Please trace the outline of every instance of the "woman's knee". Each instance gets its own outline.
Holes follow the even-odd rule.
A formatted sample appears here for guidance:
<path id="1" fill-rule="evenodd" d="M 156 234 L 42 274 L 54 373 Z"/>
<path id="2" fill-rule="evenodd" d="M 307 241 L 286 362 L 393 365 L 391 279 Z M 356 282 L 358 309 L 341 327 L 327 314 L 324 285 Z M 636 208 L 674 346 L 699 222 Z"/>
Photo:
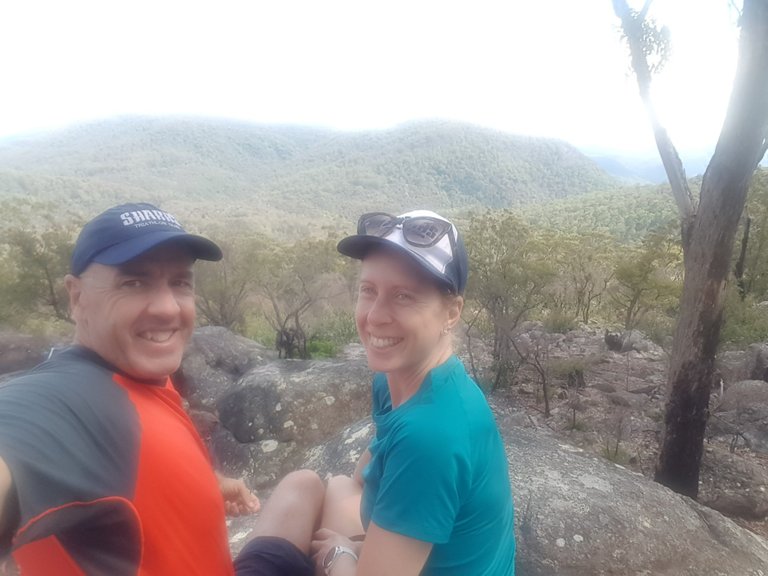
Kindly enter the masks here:
<path id="1" fill-rule="evenodd" d="M 360 500 L 363 488 L 352 478 L 347 476 L 334 476 L 328 480 L 323 511 L 322 526 L 348 536 L 360 534 L 364 531 L 360 519 Z"/>
<path id="2" fill-rule="evenodd" d="M 306 469 L 302 469 L 288 474 L 280 483 L 283 487 L 303 496 L 302 497 L 322 500 L 324 498 L 325 488 L 324 484 L 316 472 Z"/>
<path id="3" fill-rule="evenodd" d="M 335 476 L 331 476 L 327 481 L 328 488 L 340 488 L 348 486 L 352 479 L 351 477 L 342 475 L 337 475 Z"/>
<path id="4" fill-rule="evenodd" d="M 352 494 L 362 491 L 362 487 L 352 478 L 348 476 L 331 476 L 327 482 L 327 494 L 332 495 L 346 496 Z"/>

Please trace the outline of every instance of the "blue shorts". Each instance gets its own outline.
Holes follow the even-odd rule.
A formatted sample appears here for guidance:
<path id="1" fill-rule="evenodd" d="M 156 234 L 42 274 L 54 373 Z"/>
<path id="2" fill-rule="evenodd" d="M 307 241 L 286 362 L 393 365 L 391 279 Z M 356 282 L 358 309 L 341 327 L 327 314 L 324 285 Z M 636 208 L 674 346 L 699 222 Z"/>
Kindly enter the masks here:
<path id="1" fill-rule="evenodd" d="M 292 543 L 284 538 L 268 536 L 261 536 L 255 538 L 248 543 L 239 554 L 234 563 L 236 576 L 314 576 L 315 570 L 313 561 Z"/>

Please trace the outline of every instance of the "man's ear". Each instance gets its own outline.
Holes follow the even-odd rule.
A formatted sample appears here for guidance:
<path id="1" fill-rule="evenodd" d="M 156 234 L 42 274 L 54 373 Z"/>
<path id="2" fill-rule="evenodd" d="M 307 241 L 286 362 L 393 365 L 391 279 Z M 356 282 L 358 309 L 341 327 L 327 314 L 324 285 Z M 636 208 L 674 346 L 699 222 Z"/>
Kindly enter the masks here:
<path id="1" fill-rule="evenodd" d="M 82 292 L 82 279 L 71 274 L 67 274 L 64 279 L 64 284 L 68 294 L 69 300 L 69 306 L 70 314 L 73 320 L 77 321 L 79 303 Z"/>

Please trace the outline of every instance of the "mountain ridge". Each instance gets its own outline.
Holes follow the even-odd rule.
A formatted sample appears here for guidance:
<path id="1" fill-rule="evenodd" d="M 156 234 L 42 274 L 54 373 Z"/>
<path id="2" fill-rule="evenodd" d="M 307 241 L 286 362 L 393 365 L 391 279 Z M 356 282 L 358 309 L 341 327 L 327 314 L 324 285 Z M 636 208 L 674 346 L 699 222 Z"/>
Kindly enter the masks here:
<path id="1" fill-rule="evenodd" d="M 40 134 L 0 141 L 0 197 L 25 196 L 55 202 L 84 203 L 88 211 L 121 201 L 145 199 L 172 206 L 218 207 L 220 215 L 234 217 L 254 210 L 271 219 L 293 216 L 302 221 L 328 219 L 330 224 L 373 209 L 400 211 L 419 205 L 448 213 L 477 208 L 510 208 L 617 187 L 617 182 L 577 149 L 562 141 L 512 135 L 466 124 L 438 121 L 411 123 L 384 131 L 340 132 L 319 128 L 249 124 L 232 120 L 148 117 L 127 117 L 79 125 L 47 134 Z"/>

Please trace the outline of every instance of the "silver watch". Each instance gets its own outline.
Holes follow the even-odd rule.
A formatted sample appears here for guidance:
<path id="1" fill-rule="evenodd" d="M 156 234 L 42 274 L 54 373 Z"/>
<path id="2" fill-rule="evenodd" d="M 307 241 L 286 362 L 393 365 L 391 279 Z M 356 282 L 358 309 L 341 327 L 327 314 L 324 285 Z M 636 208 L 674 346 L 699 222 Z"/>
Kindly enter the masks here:
<path id="1" fill-rule="evenodd" d="M 338 557 L 344 554 L 350 555 L 355 561 L 359 560 L 357 554 L 351 549 L 344 546 L 337 545 L 332 548 L 330 548 L 325 557 L 322 565 L 326 576 L 330 576 L 331 570 Z"/>

